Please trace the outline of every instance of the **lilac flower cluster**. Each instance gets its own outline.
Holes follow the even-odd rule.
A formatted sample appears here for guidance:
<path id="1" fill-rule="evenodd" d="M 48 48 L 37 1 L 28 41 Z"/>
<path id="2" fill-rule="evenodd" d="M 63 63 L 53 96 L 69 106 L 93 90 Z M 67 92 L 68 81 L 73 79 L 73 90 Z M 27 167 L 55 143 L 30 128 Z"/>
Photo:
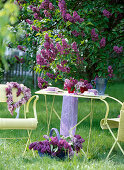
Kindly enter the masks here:
<path id="1" fill-rule="evenodd" d="M 65 67 L 57 64 L 57 67 L 59 71 L 65 72 L 69 73 L 70 72 L 70 68 L 65 66 Z"/>
<path id="2" fill-rule="evenodd" d="M 39 67 L 46 66 L 48 68 L 50 64 L 51 63 L 55 60 L 58 54 L 62 55 L 66 55 L 70 52 L 71 48 L 78 57 L 79 55 L 79 53 L 76 42 L 73 43 L 71 47 L 63 37 L 62 41 L 62 45 L 59 43 L 57 43 L 54 45 L 52 40 L 50 38 L 46 32 L 45 36 L 44 49 L 41 50 L 41 54 L 38 54 L 36 57 L 38 66 L 39 65 L 41 66 Z M 68 61 L 66 60 L 62 60 L 60 64 L 57 64 L 56 71 L 58 70 L 60 71 L 69 73 L 70 72 L 70 68 L 67 66 L 66 66 Z M 53 79 L 54 75 L 47 74 L 47 76 Z"/>
<path id="3" fill-rule="evenodd" d="M 42 141 L 38 142 L 34 142 L 29 145 L 29 149 L 31 150 L 31 149 L 39 151 L 43 154 L 47 154 L 56 157 L 54 156 L 59 157 L 62 153 L 66 154 L 70 153 L 72 150 L 71 145 L 64 139 L 60 139 L 59 141 L 57 137 L 52 137 L 47 140 Z M 51 149 L 51 146 L 53 146 L 53 149 Z"/>
<path id="4" fill-rule="evenodd" d="M 31 92 L 30 89 L 25 86 L 22 86 L 16 82 L 8 82 L 7 85 L 8 87 L 6 89 L 6 95 L 7 99 L 8 109 L 12 116 L 13 114 L 14 109 L 19 107 L 27 102 L 31 96 Z M 20 96 L 21 93 L 25 96 L 21 98 L 18 102 L 14 103 L 13 101 L 12 90 L 13 88 L 17 88 L 17 94 L 16 92 L 17 97 Z"/>
<path id="5" fill-rule="evenodd" d="M 32 29 L 37 32 L 39 32 L 39 28 L 33 25 L 32 24 Z"/>
<path id="6" fill-rule="evenodd" d="M 108 11 L 105 9 L 103 11 L 103 15 L 107 17 L 107 18 L 111 18 L 110 17 L 112 14 Z"/>
<path id="7" fill-rule="evenodd" d="M 111 65 L 109 66 L 108 67 L 108 73 L 109 73 L 108 75 L 111 79 L 113 76 L 113 70 Z"/>
<path id="8" fill-rule="evenodd" d="M 77 81 L 76 88 L 78 90 L 80 90 L 80 87 L 86 88 L 88 91 L 88 89 L 92 89 L 93 87 L 90 82 L 89 84 L 88 81 L 83 79 L 79 79 L 81 80 L 78 82 Z"/>
<path id="9" fill-rule="evenodd" d="M 55 8 L 53 4 L 48 0 L 44 0 L 41 4 L 39 8 L 41 9 L 50 10 L 54 10 Z"/>
<path id="10" fill-rule="evenodd" d="M 74 152 L 78 153 L 82 147 L 82 143 L 86 141 L 79 135 L 74 135 L 74 137 L 72 138 L 60 138 L 60 139 L 59 141 L 57 137 L 50 137 L 50 138 L 46 135 L 43 136 L 48 140 L 46 140 L 38 142 L 34 142 L 29 145 L 29 149 L 31 150 L 31 149 L 39 151 L 43 154 L 47 154 L 53 156 L 53 157 L 57 157 L 61 158 L 61 155 L 67 155 L 71 156 L 75 153 Z"/>
<path id="11" fill-rule="evenodd" d="M 74 51 L 75 53 L 76 51 L 76 55 L 79 56 L 79 50 L 78 50 L 76 42 L 73 42 L 72 44 L 72 48 Z"/>
<path id="12" fill-rule="evenodd" d="M 79 33 L 75 30 L 71 32 L 75 37 L 77 37 L 81 34 Z"/>
<path id="13" fill-rule="evenodd" d="M 78 82 L 79 81 L 73 78 L 71 76 L 70 79 L 65 79 L 64 85 L 64 89 L 67 89 L 69 86 L 70 88 L 75 87 L 75 86 Z"/>
<path id="14" fill-rule="evenodd" d="M 100 48 L 105 47 L 106 43 L 106 39 L 103 37 L 100 42 Z"/>
<path id="15" fill-rule="evenodd" d="M 75 30 L 70 32 L 76 37 L 78 37 L 80 34 L 83 38 L 85 35 L 84 31 L 78 32 Z"/>
<path id="16" fill-rule="evenodd" d="M 32 10 L 34 14 L 33 14 L 35 19 L 40 20 L 38 21 L 42 20 L 42 18 L 40 12 L 40 8 L 36 7 L 34 7 L 31 5 L 29 6 L 31 10 Z"/>
<path id="17" fill-rule="evenodd" d="M 67 8 L 66 10 L 67 6 L 66 8 L 66 2 L 63 0 L 59 0 L 59 1 L 58 5 L 63 18 L 65 21 L 69 21 L 73 23 L 78 22 L 80 23 L 84 21 L 84 19 L 79 16 L 76 11 L 73 12 L 73 16 L 72 16 L 68 13 L 67 12 Z"/>
<path id="18" fill-rule="evenodd" d="M 50 79 L 54 79 L 55 77 L 55 75 L 47 72 L 46 74 Z"/>
<path id="19" fill-rule="evenodd" d="M 40 54 L 36 56 L 37 64 L 41 66 L 42 65 L 47 65 L 47 61 L 43 56 L 42 58 Z"/>
<path id="20" fill-rule="evenodd" d="M 30 25 L 34 24 L 32 23 L 34 22 L 29 19 L 26 19 L 26 22 Z"/>
<path id="21" fill-rule="evenodd" d="M 44 9 L 44 13 L 45 17 L 47 17 L 51 19 L 52 17 L 50 11 L 54 11 L 55 8 L 53 4 L 48 0 L 44 0 L 41 4 L 39 8 L 40 9 Z"/>
<path id="22" fill-rule="evenodd" d="M 118 52 L 118 54 L 123 52 L 123 47 L 121 45 L 120 49 L 118 46 L 114 46 L 113 49 L 117 54 Z"/>
<path id="23" fill-rule="evenodd" d="M 95 33 L 95 29 L 93 28 L 91 31 L 91 36 L 93 41 L 97 41 L 98 39 L 98 34 Z"/>
<path id="24" fill-rule="evenodd" d="M 73 144 L 73 148 L 77 153 L 81 150 L 79 149 L 82 149 L 82 143 L 86 142 L 85 141 L 83 138 L 82 139 L 80 135 L 74 135 L 73 140 L 72 138 Z"/>
<path id="25" fill-rule="evenodd" d="M 42 78 L 40 77 L 38 77 L 38 87 L 41 89 L 47 88 L 48 84 L 48 82 Z"/>

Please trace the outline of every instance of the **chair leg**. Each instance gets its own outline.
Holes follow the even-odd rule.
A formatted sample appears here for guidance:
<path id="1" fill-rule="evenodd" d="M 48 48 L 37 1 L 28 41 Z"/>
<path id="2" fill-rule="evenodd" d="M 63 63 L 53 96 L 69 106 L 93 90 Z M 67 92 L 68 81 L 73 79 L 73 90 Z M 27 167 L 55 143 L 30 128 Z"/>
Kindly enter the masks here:
<path id="1" fill-rule="evenodd" d="M 23 156 L 24 156 L 28 145 L 29 141 L 31 141 L 30 137 L 32 132 L 32 129 L 29 133 L 29 130 L 27 130 L 28 132 L 28 138 L 25 148 L 24 153 L 23 151 Z"/>
<path id="2" fill-rule="evenodd" d="M 107 126 L 115 141 L 106 159 L 108 159 L 108 158 L 111 153 L 111 152 L 113 149 L 116 143 L 117 143 L 117 144 L 121 151 L 124 156 L 124 151 L 119 143 L 113 133 L 108 124 L 107 125 Z"/>
<path id="3" fill-rule="evenodd" d="M 106 159 L 108 159 L 114 147 L 117 142 L 116 140 L 114 143 L 107 156 Z"/>
<path id="4" fill-rule="evenodd" d="M 124 156 L 124 151 L 119 143 L 117 141 L 117 144 L 121 151 Z"/>

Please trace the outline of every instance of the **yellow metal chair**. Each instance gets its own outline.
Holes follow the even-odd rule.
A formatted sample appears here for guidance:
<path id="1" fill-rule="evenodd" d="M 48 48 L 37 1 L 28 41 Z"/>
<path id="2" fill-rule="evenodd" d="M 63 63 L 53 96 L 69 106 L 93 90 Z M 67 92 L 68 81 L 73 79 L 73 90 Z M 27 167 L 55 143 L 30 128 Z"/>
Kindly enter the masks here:
<path id="1" fill-rule="evenodd" d="M 35 95 L 31 97 L 25 105 L 24 103 L 24 118 L 0 118 L 0 130 L 13 129 L 23 129 L 27 130 L 28 134 L 26 146 L 23 154 L 24 155 L 27 148 L 29 141 L 31 144 L 31 134 L 33 129 L 34 131 L 37 127 L 38 120 L 37 119 L 36 107 L 36 103 L 39 98 L 39 96 L 37 95 Z M 7 87 L 7 85 L 1 85 L 0 83 L 0 103 L 2 102 L 6 102 L 7 100 L 6 96 L 6 92 L 5 90 Z M 29 112 L 29 106 L 30 102 L 34 99 L 33 104 L 33 114 L 34 114 L 33 118 L 27 118 L 26 114 Z M 14 88 L 12 90 L 13 97 L 13 101 L 16 102 L 20 100 L 23 96 L 22 94 L 18 97 L 16 97 L 16 94 L 17 90 L 18 89 Z M 0 138 L 1 139 L 14 139 L 14 138 Z M 19 139 L 23 139 L 21 138 L 19 138 Z M 15 140 L 16 139 L 17 139 L 16 137 Z"/>
<path id="2" fill-rule="evenodd" d="M 106 158 L 107 159 L 108 159 L 112 151 L 116 144 L 117 144 L 121 151 L 124 157 L 124 150 L 120 144 L 119 142 L 124 142 L 124 103 L 123 103 L 119 101 L 119 102 L 122 106 L 120 112 L 120 118 L 114 118 L 110 119 L 108 118 L 108 114 L 106 115 L 104 119 L 101 120 L 100 124 L 102 129 L 109 129 L 109 130 L 115 141 Z M 111 129 L 111 128 L 118 128 L 118 131 L 117 136 L 116 138 Z M 116 101 L 118 101 L 117 99 Z"/>

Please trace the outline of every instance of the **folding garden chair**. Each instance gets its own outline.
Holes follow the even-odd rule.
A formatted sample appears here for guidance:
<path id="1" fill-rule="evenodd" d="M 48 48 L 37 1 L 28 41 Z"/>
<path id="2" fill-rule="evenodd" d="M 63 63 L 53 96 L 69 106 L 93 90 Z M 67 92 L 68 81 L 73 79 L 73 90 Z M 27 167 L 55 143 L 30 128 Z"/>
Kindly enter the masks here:
<path id="1" fill-rule="evenodd" d="M 122 149 L 122 147 L 119 142 L 124 142 L 124 103 L 120 102 L 119 102 L 122 106 L 120 112 L 120 118 L 115 118 L 109 119 L 107 114 L 104 119 L 101 120 L 100 124 L 102 129 L 109 129 L 109 130 L 115 141 L 108 154 L 106 158 L 107 159 L 108 159 L 112 151 L 116 144 L 117 144 L 121 151 L 124 157 L 124 149 Z M 116 138 L 114 134 L 111 129 L 112 128 L 118 128 L 118 131 L 117 136 Z"/>
<path id="2" fill-rule="evenodd" d="M 33 129 L 34 131 L 37 127 L 38 120 L 37 119 L 36 107 L 36 103 L 39 97 L 38 95 L 35 95 L 33 96 L 28 100 L 26 104 L 22 105 L 24 106 L 24 118 L 0 118 L 0 130 L 15 129 L 23 129 L 27 130 L 28 134 L 27 141 L 24 152 L 23 153 L 24 156 L 26 150 L 29 143 L 30 142 L 31 144 L 31 134 Z M 8 87 L 5 85 L 0 85 L 0 103 L 5 102 L 7 102 L 6 93 L 5 89 Z M 33 104 L 33 114 L 34 114 L 33 118 L 27 118 L 27 114 L 29 111 L 29 106 L 30 102 L 34 99 Z M 16 90 L 16 88 L 12 90 L 13 97 L 13 101 L 15 102 L 19 101 L 22 96 L 23 96 L 22 94 L 18 97 L 16 97 L 17 88 Z M 0 138 L 1 139 L 19 139 L 17 138 Z M 23 138 L 18 138 L 21 139 L 25 139 Z M 8 113 L 8 110 L 7 111 Z"/>

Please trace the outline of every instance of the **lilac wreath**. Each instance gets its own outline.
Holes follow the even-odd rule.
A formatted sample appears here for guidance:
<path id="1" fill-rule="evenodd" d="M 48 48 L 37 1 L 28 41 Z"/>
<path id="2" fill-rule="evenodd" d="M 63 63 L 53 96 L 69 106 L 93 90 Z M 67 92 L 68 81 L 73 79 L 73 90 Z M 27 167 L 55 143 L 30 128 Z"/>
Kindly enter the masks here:
<path id="1" fill-rule="evenodd" d="M 6 83 L 8 87 L 6 89 L 6 95 L 7 99 L 8 109 L 11 114 L 12 116 L 13 114 L 14 109 L 19 107 L 27 102 L 31 96 L 31 92 L 30 89 L 25 86 L 22 86 L 16 82 L 8 82 Z M 16 92 L 17 97 L 20 96 L 21 93 L 25 96 L 21 98 L 18 102 L 14 103 L 13 100 L 12 92 L 12 88 L 17 88 L 17 94 Z"/>

